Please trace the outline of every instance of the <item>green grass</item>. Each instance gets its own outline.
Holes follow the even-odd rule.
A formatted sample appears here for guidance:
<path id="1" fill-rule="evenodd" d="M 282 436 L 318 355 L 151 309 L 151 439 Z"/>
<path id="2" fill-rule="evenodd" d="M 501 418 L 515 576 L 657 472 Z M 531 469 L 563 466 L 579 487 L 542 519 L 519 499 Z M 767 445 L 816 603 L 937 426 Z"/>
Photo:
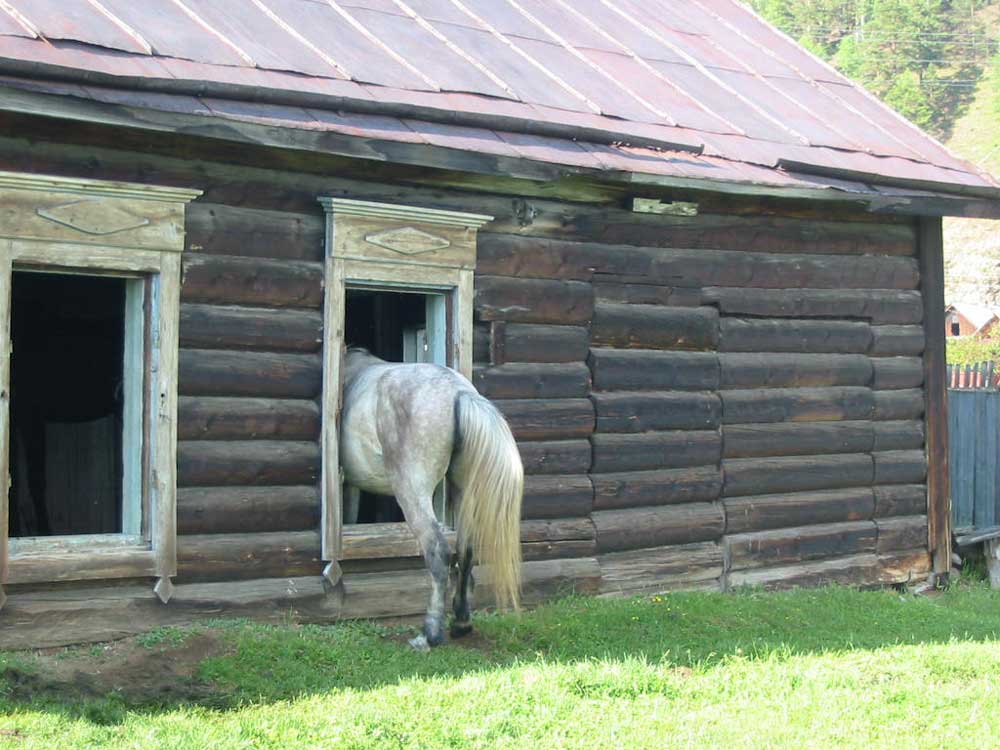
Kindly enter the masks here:
<path id="1" fill-rule="evenodd" d="M 569 599 L 522 615 L 488 615 L 476 619 L 482 636 L 473 647 L 450 644 L 424 656 L 402 644 L 403 630 L 365 623 L 302 627 L 237 624 L 200 627 L 190 638 L 177 628 L 152 634 L 135 647 L 169 656 L 208 636 L 222 642 L 224 650 L 199 664 L 199 698 L 136 701 L 126 688 L 105 697 L 81 698 L 43 690 L 28 698 L 17 691 L 11 671 L 0 685 L 0 747 L 23 748 L 432 748 L 625 748 L 723 747 L 754 748 L 978 748 L 994 746 L 1000 731 L 1000 594 L 978 584 L 964 584 L 933 598 L 918 598 L 889 591 L 863 592 L 834 588 L 773 594 L 750 590 L 729 595 L 694 593 L 630 600 Z M 44 676 L 46 660 L 17 653 L 5 658 Z"/>

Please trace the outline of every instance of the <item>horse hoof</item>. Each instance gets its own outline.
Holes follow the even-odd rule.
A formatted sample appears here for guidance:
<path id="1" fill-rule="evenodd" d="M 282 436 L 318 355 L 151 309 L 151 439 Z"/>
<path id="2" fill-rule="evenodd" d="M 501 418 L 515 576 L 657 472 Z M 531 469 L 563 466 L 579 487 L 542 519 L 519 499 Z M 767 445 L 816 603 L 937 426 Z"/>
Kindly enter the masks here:
<path id="1" fill-rule="evenodd" d="M 419 652 L 426 653 L 430 651 L 430 646 L 426 638 L 423 634 L 419 634 L 408 641 L 409 645 L 415 650 Z"/>
<path id="2" fill-rule="evenodd" d="M 471 623 L 460 623 L 454 622 L 450 628 L 450 636 L 455 639 L 464 637 L 470 634 L 473 630 Z"/>

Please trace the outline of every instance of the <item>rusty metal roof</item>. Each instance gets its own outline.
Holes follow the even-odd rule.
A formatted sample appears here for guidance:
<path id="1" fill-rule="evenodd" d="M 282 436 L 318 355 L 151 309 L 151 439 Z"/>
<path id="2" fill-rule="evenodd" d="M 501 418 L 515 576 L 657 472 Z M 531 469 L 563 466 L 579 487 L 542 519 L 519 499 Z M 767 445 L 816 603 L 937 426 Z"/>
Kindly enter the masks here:
<path id="1" fill-rule="evenodd" d="M 816 177 L 902 185 L 1000 198 L 998 181 L 958 157 L 733 0 L 257 0 L 3 0 L 0 4 L 0 76 L 14 88 L 46 79 L 49 93 L 224 119 L 430 145 L 590 169 L 778 185 L 816 184 Z"/>

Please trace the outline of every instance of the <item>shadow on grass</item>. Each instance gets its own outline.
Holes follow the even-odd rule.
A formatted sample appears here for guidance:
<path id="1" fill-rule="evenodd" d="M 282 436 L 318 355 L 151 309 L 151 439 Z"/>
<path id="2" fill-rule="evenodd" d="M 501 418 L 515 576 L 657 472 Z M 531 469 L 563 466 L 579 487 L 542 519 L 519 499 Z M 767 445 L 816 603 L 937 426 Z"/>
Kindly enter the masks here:
<path id="1" fill-rule="evenodd" d="M 54 680 L 46 675 L 44 664 L 36 673 L 12 663 L 0 680 L 0 710 L 42 710 L 103 724 L 118 724 L 130 713 L 158 713 L 186 706 L 222 711 L 249 704 L 265 703 L 342 690 L 370 690 L 407 680 L 455 677 L 528 663 L 637 659 L 668 668 L 709 669 L 736 655 L 744 659 L 783 658 L 837 651 L 870 650 L 899 645 L 993 640 L 1000 636 L 1000 594 L 980 585 L 966 585 L 933 597 L 918 598 L 889 591 L 860 592 L 841 587 L 773 593 L 750 590 L 729 594 L 681 593 L 623 601 L 573 597 L 518 615 L 487 614 L 476 617 L 478 634 L 469 640 L 450 643 L 426 655 L 412 651 L 404 642 L 411 630 L 368 623 L 345 623 L 329 626 L 274 626 L 232 623 L 172 632 L 165 638 L 152 637 L 133 647 L 133 653 L 149 652 L 150 659 L 134 658 L 119 687 L 108 694 L 106 681 Z M 189 672 L 174 667 L 194 651 Z"/>

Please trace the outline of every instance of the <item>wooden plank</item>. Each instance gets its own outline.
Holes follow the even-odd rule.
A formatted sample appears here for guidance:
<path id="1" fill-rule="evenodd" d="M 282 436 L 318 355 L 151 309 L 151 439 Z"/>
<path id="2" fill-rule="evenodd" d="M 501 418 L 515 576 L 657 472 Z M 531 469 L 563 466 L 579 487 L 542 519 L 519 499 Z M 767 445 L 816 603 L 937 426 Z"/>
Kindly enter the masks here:
<path id="1" fill-rule="evenodd" d="M 265 529 L 269 531 L 297 531 L 314 529 L 319 525 L 320 497 L 318 488 L 314 486 L 273 487 L 186 487 L 177 491 L 178 534 L 249 533 Z"/>
<path id="2" fill-rule="evenodd" d="M 751 533 L 727 535 L 724 540 L 730 570 L 778 566 L 826 558 L 876 552 L 877 530 L 874 522 L 862 521 L 777 529 Z"/>
<path id="3" fill-rule="evenodd" d="M 878 357 L 889 356 L 919 356 L 924 352 L 925 340 L 923 327 L 918 325 L 882 325 L 872 327 L 872 340 L 869 352 L 870 356 Z"/>
<path id="4" fill-rule="evenodd" d="M 589 349 L 590 338 L 587 328 L 578 326 L 508 323 L 502 326 L 502 342 L 493 341 L 495 346 L 499 343 L 504 353 L 503 358 L 492 360 L 497 364 L 520 362 L 531 363 L 556 363 L 585 362 Z M 496 337 L 497 328 L 494 328 L 494 340 Z"/>
<path id="5" fill-rule="evenodd" d="M 607 348 L 592 348 L 588 362 L 590 366 L 595 390 L 716 390 L 719 385 L 719 369 L 718 356 L 713 353 L 685 352 L 666 352 L 650 350 L 619 350 Z"/>
<path id="6" fill-rule="evenodd" d="M 184 441 L 178 444 L 177 457 L 178 485 L 183 487 L 202 486 L 266 486 L 305 485 L 319 482 L 320 450 L 316 442 L 260 441 Z"/>
<path id="7" fill-rule="evenodd" d="M 178 348 L 179 304 L 181 281 L 181 258 L 179 254 L 164 253 L 158 283 L 152 283 L 151 318 L 158 323 L 158 342 L 153 343 L 154 391 L 152 413 L 150 458 L 152 495 L 150 503 L 152 509 L 151 540 L 156 560 L 156 574 L 159 579 L 154 590 L 164 603 L 170 598 L 171 578 L 177 570 L 176 531 L 176 493 L 179 482 L 178 433 L 177 415 L 180 365 Z"/>
<path id="8" fill-rule="evenodd" d="M 318 263 L 284 260 L 271 260 L 233 256 L 193 256 L 185 257 L 182 296 L 183 302 L 287 308 L 318 309 L 323 305 L 323 265 Z"/>
<path id="9" fill-rule="evenodd" d="M 594 413 L 593 406 L 589 399 L 554 399 L 550 400 L 528 399 L 498 400 L 493 402 L 505 417 L 516 439 L 521 440 L 555 440 L 585 437 L 591 434 L 594 428 Z"/>
<path id="10" fill-rule="evenodd" d="M 321 392 L 322 368 L 319 355 L 299 354 L 219 351 L 215 350 L 181 350 L 177 378 L 180 394 L 187 396 L 212 396 L 278 398 L 315 398 Z"/>
<path id="11" fill-rule="evenodd" d="M 925 485 L 920 484 L 916 485 L 901 485 L 877 486 L 873 488 L 875 500 L 875 516 L 879 518 L 894 516 L 921 515 L 926 513 L 927 504 L 926 499 L 927 491 Z"/>
<path id="12" fill-rule="evenodd" d="M 751 457 L 870 452 L 873 448 L 875 438 L 873 423 L 866 421 L 844 421 L 811 423 L 802 422 L 735 425 L 726 425 L 723 430 L 723 456 L 727 458 L 746 458 Z"/>
<path id="13" fill-rule="evenodd" d="M 927 523 L 927 516 L 907 516 L 875 519 L 878 532 L 878 541 L 877 550 L 880 555 L 903 550 L 911 550 L 917 548 L 926 548 L 928 542 Z"/>
<path id="14" fill-rule="evenodd" d="M 925 408 L 923 391 L 918 389 L 910 390 L 888 391 L 874 392 L 875 409 L 874 418 L 878 420 L 911 420 L 923 417 Z"/>
<path id="15" fill-rule="evenodd" d="M 867 388 L 855 387 L 840 388 L 811 388 L 736 390 L 720 392 L 722 407 L 722 417 L 724 425 L 788 422 L 814 422 L 844 420 L 871 420 L 875 408 L 873 392 Z"/>
<path id="16" fill-rule="evenodd" d="M 863 355 L 720 353 L 721 387 L 725 389 L 854 386 L 868 386 L 872 378 L 872 360 Z"/>
<path id="17" fill-rule="evenodd" d="M 277 211 L 212 203 L 197 200 L 187 207 L 185 222 L 185 247 L 189 253 L 199 253 L 321 262 L 324 254 L 324 224 L 322 216 L 317 213 Z"/>
<path id="18" fill-rule="evenodd" d="M 11 310 L 12 264 L 8 246 L 0 241 L 0 609 L 4 606 L 6 598 L 3 588 L 8 579 L 9 502 L 11 479 L 10 454 L 10 429 L 11 425 L 10 410 L 10 364 L 12 352 L 11 331 Z"/>
<path id="19" fill-rule="evenodd" d="M 417 539 L 406 523 L 347 524 L 343 525 L 341 559 L 345 561 L 390 558 L 419 558 L 422 554 Z M 447 531 L 446 536 L 450 547 L 454 552 L 455 536 L 453 531 Z"/>
<path id="20" fill-rule="evenodd" d="M 566 475 L 530 475 L 525 477 L 522 511 L 523 518 L 528 519 L 579 517 L 589 516 L 594 506 L 594 488 L 590 476 Z"/>
<path id="21" fill-rule="evenodd" d="M 473 383 L 482 395 L 495 399 L 547 399 L 582 398 L 589 395 L 591 384 L 590 369 L 583 363 L 539 364 L 512 363 L 503 365 L 475 367 L 473 371 Z"/>
<path id="22" fill-rule="evenodd" d="M 206 397 L 194 397 L 186 396 L 180 398 L 178 404 L 178 437 L 182 440 L 248 440 L 255 439 L 278 440 L 318 440 L 320 430 L 320 411 L 316 402 L 309 400 Z"/>
<path id="23" fill-rule="evenodd" d="M 720 322 L 721 332 L 719 351 L 727 352 L 839 353 L 868 353 L 872 339 L 872 329 L 867 323 L 851 321 L 827 320 L 722 318 Z"/>
<path id="24" fill-rule="evenodd" d="M 919 292 L 911 291 L 828 289 L 795 289 L 771 290 L 716 286 L 703 289 L 703 303 L 717 305 L 723 315 L 743 315 L 784 318 L 843 318 L 866 319 L 874 325 L 899 324 L 920 324 L 923 317 L 923 302 Z"/>
<path id="25" fill-rule="evenodd" d="M 320 412 L 321 424 L 320 447 L 320 521 L 321 557 L 335 564 L 342 556 L 343 504 L 341 468 L 339 461 L 339 432 L 341 408 L 341 396 L 344 374 L 342 370 L 346 343 L 345 338 L 346 275 L 345 262 L 328 254 L 324 266 L 326 281 L 323 311 L 323 329 L 324 335 L 320 381 Z M 333 223 L 328 218 L 326 243 L 329 247 L 332 242 Z M 327 568 L 335 579 L 336 565 Z M 328 579 L 332 586 L 338 581 Z"/>
<path id="26" fill-rule="evenodd" d="M 931 573 L 932 569 L 931 557 L 925 549 L 917 549 L 880 555 L 878 559 L 878 583 L 883 586 L 897 584 L 915 584 L 925 581 Z"/>
<path id="27" fill-rule="evenodd" d="M 197 304 L 190 303 L 180 306 L 180 344 L 188 348 L 312 352 L 319 351 L 322 341 L 322 316 L 317 311 L 281 310 Z"/>
<path id="28" fill-rule="evenodd" d="M 719 342 L 719 312 L 713 307 L 667 307 L 652 305 L 599 303 L 595 306 L 591 328 L 591 340 L 594 345 L 638 349 L 693 350 L 715 350 Z"/>
<path id="29" fill-rule="evenodd" d="M 783 566 L 733 571 L 727 574 L 728 585 L 733 588 L 746 586 L 773 589 L 787 589 L 801 587 L 814 587 L 833 584 L 857 586 L 873 585 L 880 582 L 880 565 L 877 556 L 869 553 Z"/>
<path id="30" fill-rule="evenodd" d="M 845 454 L 824 456 L 723 459 L 723 472 L 725 480 L 723 491 L 724 497 L 744 496 L 844 488 L 872 485 L 874 478 L 874 465 L 870 455 Z"/>
<path id="31" fill-rule="evenodd" d="M 558 441 L 538 441 L 534 442 L 522 441 L 518 442 L 518 447 L 526 475 L 538 474 L 542 475 L 583 474 L 589 471 L 591 463 L 591 446 L 589 440 L 562 440 Z"/>
<path id="32" fill-rule="evenodd" d="M 912 420 L 903 420 L 901 421 L 874 422 L 875 441 L 873 451 L 886 451 L 924 448 L 924 425 L 922 421 Z"/>
<path id="33" fill-rule="evenodd" d="M 602 433 L 631 433 L 655 430 L 688 429 L 699 430 L 718 428 L 721 420 L 721 402 L 717 394 L 693 392 L 625 392 L 621 393 L 596 393 L 592 395 L 596 413 L 596 431 Z"/>
<path id="34" fill-rule="evenodd" d="M 598 551 L 602 553 L 668 545 L 719 540 L 724 530 L 724 516 L 719 503 L 692 503 L 673 506 L 655 506 L 627 509 L 596 511 L 591 516 L 597 531 Z"/>
<path id="35" fill-rule="evenodd" d="M 951 390 L 947 392 L 950 427 L 949 465 L 952 507 L 951 512 L 954 524 L 958 527 L 974 527 L 976 502 L 975 491 L 975 441 L 978 436 L 979 408 L 978 402 L 983 396 L 973 391 Z M 923 400 L 921 393 L 921 407 Z"/>
<path id="36" fill-rule="evenodd" d="M 213 534 L 181 536 L 178 541 L 178 576 L 185 582 L 216 580 L 234 580 L 280 576 L 320 575 L 322 564 L 320 557 L 320 533 L 316 530 L 293 532 L 258 532 L 246 534 Z"/>
<path id="37" fill-rule="evenodd" d="M 781 528 L 870 520 L 875 512 L 875 500 L 872 488 L 849 488 L 810 492 L 726 498 L 723 503 L 726 515 L 726 532 L 732 534 Z"/>
<path id="38" fill-rule="evenodd" d="M 698 288 L 666 286 L 646 283 L 627 283 L 603 280 L 599 277 L 593 281 L 595 299 L 599 302 L 634 304 L 661 305 L 676 307 L 697 307 L 702 305 L 702 290 Z"/>
<path id="39" fill-rule="evenodd" d="M 873 453 L 872 457 L 874 461 L 874 480 L 876 484 L 913 484 L 923 482 L 927 476 L 928 470 L 927 459 L 923 450 L 898 450 Z"/>
<path id="40" fill-rule="evenodd" d="M 594 491 L 593 505 L 595 510 L 605 510 L 636 507 L 714 501 L 720 497 L 722 485 L 722 475 L 720 470 L 714 466 L 688 468 L 596 474 L 592 476 Z"/>
<path id="41" fill-rule="evenodd" d="M 721 438 L 717 431 L 672 431 L 635 434 L 596 434 L 592 436 L 593 458 L 591 470 L 593 474 L 675 468 L 694 466 L 717 465 L 721 455 Z"/>
<path id="42" fill-rule="evenodd" d="M 159 560 L 156 552 L 142 544 L 133 548 L 88 546 L 82 549 L 62 549 L 54 547 L 48 551 L 27 555 L 16 555 L 12 550 L 8 564 L 8 583 L 14 585 L 105 579 L 152 577 L 165 575 L 172 560 Z"/>
<path id="43" fill-rule="evenodd" d="M 336 206 L 329 210 L 334 224 L 329 252 L 336 257 L 378 262 L 403 263 L 407 265 L 474 268 L 476 263 L 476 230 L 470 226 L 447 225 L 430 219 L 422 221 L 408 205 L 398 205 L 392 210 L 393 217 L 357 215 L 341 210 Z M 412 234 L 418 231 L 422 236 Z M 416 236 L 416 245 L 412 242 Z"/>
<path id="44" fill-rule="evenodd" d="M 474 309 L 480 320 L 504 320 L 509 322 L 578 325 L 589 323 L 592 317 L 594 304 L 592 287 L 588 284 L 579 282 L 513 278 L 494 276 L 477 275 L 475 279 Z"/>
<path id="45" fill-rule="evenodd" d="M 921 359 L 914 357 L 889 357 L 885 358 L 876 358 L 871 361 L 874 369 L 873 388 L 877 390 L 898 390 L 919 388 L 923 383 L 923 368 Z"/>
<path id="46" fill-rule="evenodd" d="M 717 579 L 723 574 L 723 554 L 720 545 L 714 542 L 698 543 L 611 553 L 598 556 L 602 574 L 601 593 L 627 595 L 684 589 L 694 585 Z"/>

